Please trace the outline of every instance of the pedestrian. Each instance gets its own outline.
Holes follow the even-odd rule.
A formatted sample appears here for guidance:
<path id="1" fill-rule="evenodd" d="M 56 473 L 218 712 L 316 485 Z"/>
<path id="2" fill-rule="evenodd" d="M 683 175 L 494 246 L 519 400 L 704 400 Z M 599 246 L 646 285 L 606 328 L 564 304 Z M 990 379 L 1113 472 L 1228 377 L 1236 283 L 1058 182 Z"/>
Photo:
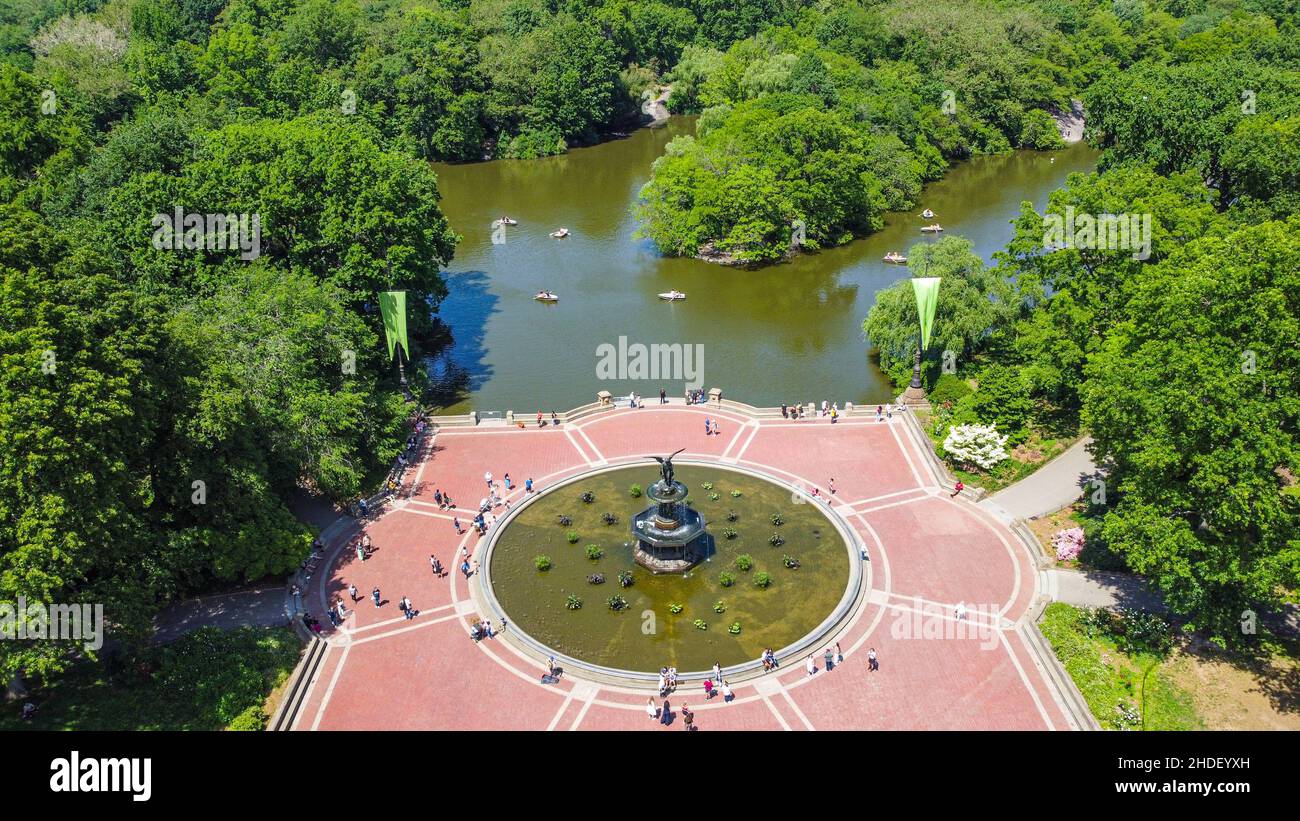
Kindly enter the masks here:
<path id="1" fill-rule="evenodd" d="M 471 572 L 471 567 L 470 563 L 468 559 L 462 561 L 461 567 L 461 571 L 464 575 L 467 580 L 470 576 Z"/>
<path id="2" fill-rule="evenodd" d="M 526 493 L 533 493 L 533 480 L 530 476 L 530 478 L 526 479 L 525 487 Z"/>
<path id="3" fill-rule="evenodd" d="M 883 407 L 878 405 L 875 413 L 876 417 L 876 421 L 878 422 L 882 421 Z"/>
<path id="4" fill-rule="evenodd" d="M 553 427 L 559 425 L 559 421 L 556 412 L 552 411 L 551 414 L 551 423 Z"/>
<path id="5" fill-rule="evenodd" d="M 372 544 L 371 538 L 369 534 L 364 534 L 362 541 L 362 545 L 368 555 L 371 552 Z"/>
<path id="6" fill-rule="evenodd" d="M 723 680 L 721 687 L 721 691 L 724 703 L 730 703 L 734 698 L 734 693 L 731 688 L 729 682 Z"/>
<path id="7" fill-rule="evenodd" d="M 364 562 L 366 558 L 365 550 L 361 542 L 356 542 L 356 553 L 358 560 Z"/>
<path id="8" fill-rule="evenodd" d="M 711 427 L 712 423 L 710 418 L 706 417 L 705 422 L 706 436 L 711 435 L 712 430 Z"/>
<path id="9" fill-rule="evenodd" d="M 342 621 L 347 618 L 347 610 L 342 600 L 340 599 L 336 599 L 336 607 L 339 620 Z"/>
<path id="10" fill-rule="evenodd" d="M 358 507 L 363 518 L 369 515 L 369 510 L 368 505 L 365 499 L 358 499 Z"/>
<path id="11" fill-rule="evenodd" d="M 713 680 L 706 678 L 703 683 L 703 687 L 705 694 L 706 702 L 712 699 L 714 689 Z"/>
<path id="12" fill-rule="evenodd" d="M 439 561 L 434 554 L 430 554 L 430 563 L 432 572 L 435 577 L 442 578 L 442 569 Z"/>
<path id="13" fill-rule="evenodd" d="M 690 732 L 693 728 L 694 715 L 687 705 L 683 703 L 682 712 L 685 730 Z"/>
<path id="14" fill-rule="evenodd" d="M 445 508 L 442 491 L 441 493 L 440 488 L 435 490 L 435 501 L 441 509 Z"/>
<path id="15" fill-rule="evenodd" d="M 358 589 L 355 584 L 350 584 L 349 589 L 351 600 L 355 603 L 357 602 L 359 597 L 359 593 Z"/>
<path id="16" fill-rule="evenodd" d="M 513 489 L 509 473 L 505 473 L 503 478 L 505 491 L 509 491 Z"/>
<path id="17" fill-rule="evenodd" d="M 720 435 L 720 420 L 714 420 L 713 425 L 713 435 Z"/>
<path id="18" fill-rule="evenodd" d="M 490 492 L 493 482 L 493 477 L 491 472 L 487 471 L 484 475 L 484 480 Z"/>
<path id="19" fill-rule="evenodd" d="M 671 722 L 671 713 L 669 700 L 665 698 L 663 701 L 660 714 L 660 720 L 662 724 L 667 725 Z"/>
<path id="20" fill-rule="evenodd" d="M 543 427 L 544 425 L 543 415 L 540 409 L 537 413 L 536 421 L 539 428 Z"/>
<path id="21" fill-rule="evenodd" d="M 832 495 L 836 494 L 837 490 L 834 478 L 832 477 L 829 481 L 829 491 Z"/>
<path id="22" fill-rule="evenodd" d="M 412 607 L 409 598 L 404 596 L 401 600 L 400 604 L 400 608 L 404 613 L 407 620 L 413 619 L 415 615 L 415 612 Z"/>
<path id="23" fill-rule="evenodd" d="M 835 654 L 837 663 L 843 663 L 843 655 L 841 651 L 840 644 L 839 642 L 836 642 L 835 647 Z"/>
<path id="24" fill-rule="evenodd" d="M 879 668 L 876 652 L 874 648 L 870 648 L 867 654 L 869 666 L 869 671 L 877 671 Z"/>
<path id="25" fill-rule="evenodd" d="M 838 411 L 836 407 L 832 405 L 831 414 L 831 424 L 837 423 L 838 419 Z"/>
<path id="26" fill-rule="evenodd" d="M 461 524 L 458 517 L 453 517 L 453 525 L 457 534 L 460 535 L 464 532 Z"/>
<path id="27" fill-rule="evenodd" d="M 966 620 L 967 616 L 967 609 L 963 600 L 956 605 L 955 612 L 955 618 L 960 621 Z"/>
<path id="28" fill-rule="evenodd" d="M 661 697 L 666 696 L 668 691 L 667 676 L 667 667 L 662 667 L 659 676 L 659 692 Z"/>
<path id="29" fill-rule="evenodd" d="M 806 666 L 808 676 L 814 675 L 817 670 L 815 664 L 813 655 L 811 654 L 807 657 Z"/>
<path id="30" fill-rule="evenodd" d="M 719 661 L 715 661 L 712 670 L 712 677 L 714 681 L 718 682 L 722 682 L 722 674 Z"/>
<path id="31" fill-rule="evenodd" d="M 485 618 L 483 624 L 486 636 L 489 638 L 495 638 L 496 634 L 492 626 L 491 618 Z"/>
<path id="32" fill-rule="evenodd" d="M 647 716 L 652 720 L 658 719 L 659 710 L 654 698 L 655 697 L 648 697 L 646 707 Z"/>
<path id="33" fill-rule="evenodd" d="M 834 667 L 835 661 L 834 653 L 830 647 L 826 647 L 824 654 L 824 666 L 827 671 L 831 671 Z"/>
<path id="34" fill-rule="evenodd" d="M 950 498 L 954 498 L 964 490 L 964 485 L 959 479 L 955 484 L 953 492 L 950 494 Z"/>
<path id="35" fill-rule="evenodd" d="M 373 599 L 376 608 L 380 607 L 381 596 L 380 589 L 376 586 L 373 590 L 371 595 Z"/>
<path id="36" fill-rule="evenodd" d="M 291 590 L 295 609 L 295 613 L 303 610 L 301 595 L 301 589 L 296 585 L 294 585 Z"/>
<path id="37" fill-rule="evenodd" d="M 666 393 L 665 389 L 661 388 L 659 392 L 660 400 L 661 405 L 669 403 L 666 397 Z"/>

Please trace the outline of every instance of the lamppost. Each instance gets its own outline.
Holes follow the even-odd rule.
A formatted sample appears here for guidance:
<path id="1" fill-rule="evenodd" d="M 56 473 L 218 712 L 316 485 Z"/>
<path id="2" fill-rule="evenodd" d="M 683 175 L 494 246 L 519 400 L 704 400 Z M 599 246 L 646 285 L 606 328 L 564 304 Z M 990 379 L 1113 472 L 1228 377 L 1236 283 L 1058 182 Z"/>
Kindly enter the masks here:
<path id="1" fill-rule="evenodd" d="M 918 311 L 919 329 L 918 343 L 914 356 L 914 363 L 912 379 L 908 388 L 904 392 L 901 398 L 902 403 L 912 405 L 923 405 L 927 403 L 921 379 L 921 362 L 923 350 L 928 347 L 931 330 L 937 307 L 938 288 L 942 278 L 936 277 L 918 277 L 911 280 Z"/>

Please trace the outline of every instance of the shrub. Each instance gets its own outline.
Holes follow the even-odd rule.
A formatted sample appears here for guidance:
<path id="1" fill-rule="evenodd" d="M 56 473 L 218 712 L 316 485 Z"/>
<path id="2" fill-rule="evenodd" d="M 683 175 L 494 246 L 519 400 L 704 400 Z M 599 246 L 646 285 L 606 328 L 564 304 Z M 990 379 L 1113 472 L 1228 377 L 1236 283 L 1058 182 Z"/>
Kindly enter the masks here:
<path id="1" fill-rule="evenodd" d="M 567 515 L 561 514 L 558 518 L 558 522 L 561 527 L 569 527 L 572 523 L 571 517 Z"/>
<path id="2" fill-rule="evenodd" d="M 778 513 L 773 513 L 770 518 L 771 524 L 775 526 L 780 526 L 784 524 L 784 518 Z"/>
<path id="3" fill-rule="evenodd" d="M 1057 559 L 1061 561 L 1071 561 L 1077 559 L 1085 545 L 1085 535 L 1082 528 L 1075 527 L 1061 530 L 1052 536 L 1052 544 L 1055 550 Z"/>
<path id="4" fill-rule="evenodd" d="M 534 560 L 535 567 L 540 571 L 546 571 L 552 568 L 553 565 L 550 557 L 543 555 L 537 555 Z"/>
<path id="5" fill-rule="evenodd" d="M 595 499 L 595 494 L 589 491 L 586 491 L 581 494 L 580 499 L 583 503 L 588 504 L 594 503 Z"/>
<path id="6" fill-rule="evenodd" d="M 701 630 L 706 630 L 708 625 L 703 619 L 696 618 L 692 623 L 695 628 Z"/>
<path id="7" fill-rule="evenodd" d="M 727 608 L 722 600 L 719 600 L 712 605 L 713 611 L 718 614 L 721 614 L 725 612 Z"/>
<path id="8" fill-rule="evenodd" d="M 754 563 L 752 557 L 748 554 L 742 554 L 736 558 L 735 565 L 737 569 L 743 572 L 747 572 L 753 567 Z"/>
<path id="9" fill-rule="evenodd" d="M 942 447 L 948 456 L 958 462 L 972 464 L 986 470 L 990 469 L 1009 457 L 1005 449 L 1007 437 L 999 434 L 994 425 L 955 425 L 950 429 Z"/>
<path id="10" fill-rule="evenodd" d="M 624 597 L 617 595 L 607 598 L 607 604 L 610 609 L 616 611 L 620 611 L 628 607 L 628 602 Z"/>
<path id="11" fill-rule="evenodd" d="M 714 483 L 710 482 L 701 482 L 701 488 L 707 491 L 711 491 L 715 487 Z"/>
<path id="12" fill-rule="evenodd" d="M 621 587 L 626 588 L 632 586 L 634 583 L 634 577 L 631 571 L 624 570 L 619 572 L 618 576 L 619 582 Z"/>
<path id="13" fill-rule="evenodd" d="M 782 556 L 782 562 L 785 567 L 789 569 L 798 569 L 801 565 L 800 560 L 787 554 Z"/>
<path id="14" fill-rule="evenodd" d="M 633 484 L 629 489 L 629 496 L 633 498 L 638 498 L 642 496 L 643 492 L 642 487 L 638 484 Z"/>
<path id="15" fill-rule="evenodd" d="M 265 728 L 268 717 L 260 705 L 254 705 L 249 707 L 232 720 L 226 729 L 232 731 L 259 731 Z"/>
<path id="16" fill-rule="evenodd" d="M 760 571 L 754 574 L 753 580 L 756 587 L 765 588 L 770 586 L 772 582 L 770 575 L 764 571 Z"/>
<path id="17" fill-rule="evenodd" d="M 720 499 L 720 495 L 715 492 L 710 492 L 708 495 L 708 499 L 711 501 L 717 501 Z"/>
<path id="18" fill-rule="evenodd" d="M 725 528 L 722 530 L 722 534 L 727 540 L 735 539 L 738 535 L 738 531 L 732 528 Z"/>
<path id="19" fill-rule="evenodd" d="M 582 599 L 576 595 L 571 594 L 566 597 L 565 607 L 569 610 L 575 610 L 580 609 L 583 605 Z"/>
<path id="20" fill-rule="evenodd" d="M 733 586 L 735 580 L 735 575 L 727 571 L 724 571 L 719 574 L 719 585 L 725 588 Z"/>
<path id="21" fill-rule="evenodd" d="M 738 520 L 738 515 L 733 509 L 726 514 L 726 521 L 730 522 L 734 522 Z"/>
<path id="22" fill-rule="evenodd" d="M 684 610 L 684 605 L 677 603 L 670 603 L 669 608 L 670 613 L 674 615 L 679 614 Z"/>
<path id="23" fill-rule="evenodd" d="M 728 627 L 728 632 L 733 635 L 738 635 L 741 631 L 741 625 L 738 621 L 733 623 Z"/>
<path id="24" fill-rule="evenodd" d="M 785 539 L 778 534 L 774 533 L 769 539 L 769 543 L 774 547 L 779 547 L 785 543 Z"/>
<path id="25" fill-rule="evenodd" d="M 601 518 L 603 523 L 608 526 L 616 524 L 618 522 L 618 518 L 613 512 L 604 512 Z"/>
<path id="26" fill-rule="evenodd" d="M 741 491 L 737 489 L 733 489 L 730 493 L 730 496 L 734 498 L 738 498 L 743 495 Z"/>
<path id="27" fill-rule="evenodd" d="M 941 406 L 947 403 L 955 403 L 973 391 L 966 381 L 953 374 L 941 374 L 927 396 L 933 406 Z"/>
<path id="28" fill-rule="evenodd" d="M 606 580 L 604 574 L 600 573 L 592 573 L 587 578 L 588 583 L 594 585 L 603 584 Z"/>
<path id="29" fill-rule="evenodd" d="M 574 531 L 568 531 L 566 534 L 566 540 L 571 544 L 575 544 L 579 541 L 580 537 L 578 533 Z"/>
<path id="30" fill-rule="evenodd" d="M 593 561 L 598 560 L 603 557 L 604 553 L 600 546 L 595 544 L 588 544 L 585 549 L 585 554 L 588 559 Z"/>

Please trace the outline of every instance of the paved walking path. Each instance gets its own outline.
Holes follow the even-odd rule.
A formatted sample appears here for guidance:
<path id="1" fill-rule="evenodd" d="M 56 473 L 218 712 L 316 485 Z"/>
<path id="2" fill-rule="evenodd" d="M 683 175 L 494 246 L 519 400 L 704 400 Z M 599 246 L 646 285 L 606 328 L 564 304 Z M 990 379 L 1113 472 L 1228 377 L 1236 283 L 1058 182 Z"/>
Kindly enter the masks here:
<path id="1" fill-rule="evenodd" d="M 1092 441 L 1091 437 L 1085 437 L 1024 479 L 986 498 L 980 505 L 1003 521 L 1008 523 L 1014 520 L 1035 518 L 1055 511 L 1075 501 L 1083 494 L 1088 483 L 1098 475 L 1098 470 L 1086 446 Z"/>
<path id="2" fill-rule="evenodd" d="M 207 626 L 214 626 L 226 629 L 248 626 L 266 627 L 287 624 L 289 619 L 286 609 L 286 594 L 284 586 L 273 586 L 268 588 L 200 597 L 179 602 L 162 611 L 154 620 L 155 642 L 168 643 L 195 629 Z"/>
<path id="3" fill-rule="evenodd" d="M 983 508 L 949 494 L 925 468 L 924 444 L 899 417 L 887 422 L 856 416 L 800 422 L 755 417 L 727 408 L 672 405 L 603 412 L 552 428 L 442 428 L 427 442 L 395 499 L 362 524 L 375 549 L 364 562 L 357 560 L 348 530 L 325 534 L 325 558 L 304 592 L 304 605 L 318 617 L 354 582 L 361 590 L 383 589 L 388 606 L 353 606 L 341 628 L 326 628 L 327 649 L 293 722 L 294 729 L 682 729 L 679 717 L 667 726 L 646 720 L 644 705 L 650 689 L 568 671 L 555 683 L 543 683 L 544 663 L 506 634 L 476 643 L 468 636 L 471 623 L 503 615 L 485 608 L 477 574 L 468 580 L 453 569 L 462 547 L 475 555 L 488 541 L 454 531 L 449 513 L 432 502 L 435 486 L 463 501 L 481 496 L 483 472 L 535 478 L 539 490 L 599 466 L 643 464 L 650 480 L 658 469 L 643 456 L 687 447 L 683 462 L 749 468 L 801 487 L 821 487 L 834 475 L 838 492 L 831 503 L 868 557 L 863 563 L 865 593 L 825 643 L 843 645 L 844 663 L 808 677 L 801 658 L 785 658 L 778 672 L 733 680 L 734 702 L 703 701 L 700 676 L 684 676 L 680 692 L 670 697 L 673 712 L 690 703 L 701 729 L 1073 729 L 1079 725 L 1031 636 L 1029 618 L 1045 584 L 1030 548 Z M 954 631 L 956 602 L 996 615 L 978 630 Z M 437 553 L 453 572 L 441 579 L 430 574 L 428 554 Z M 703 417 L 722 418 L 724 436 L 704 437 Z M 408 622 L 391 602 L 408 595 L 418 616 Z M 865 652 L 876 648 L 881 670 L 869 672 Z"/>

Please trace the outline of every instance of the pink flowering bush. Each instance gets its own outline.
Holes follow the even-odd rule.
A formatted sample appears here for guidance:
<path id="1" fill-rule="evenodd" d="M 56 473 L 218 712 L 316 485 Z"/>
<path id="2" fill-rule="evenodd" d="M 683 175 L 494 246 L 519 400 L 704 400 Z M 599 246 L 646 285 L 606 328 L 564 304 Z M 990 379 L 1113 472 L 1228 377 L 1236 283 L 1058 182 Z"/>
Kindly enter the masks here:
<path id="1" fill-rule="evenodd" d="M 1077 559 L 1085 543 L 1085 534 L 1081 527 L 1059 530 L 1052 538 L 1052 544 L 1056 551 L 1056 558 L 1061 561 L 1069 561 Z"/>

